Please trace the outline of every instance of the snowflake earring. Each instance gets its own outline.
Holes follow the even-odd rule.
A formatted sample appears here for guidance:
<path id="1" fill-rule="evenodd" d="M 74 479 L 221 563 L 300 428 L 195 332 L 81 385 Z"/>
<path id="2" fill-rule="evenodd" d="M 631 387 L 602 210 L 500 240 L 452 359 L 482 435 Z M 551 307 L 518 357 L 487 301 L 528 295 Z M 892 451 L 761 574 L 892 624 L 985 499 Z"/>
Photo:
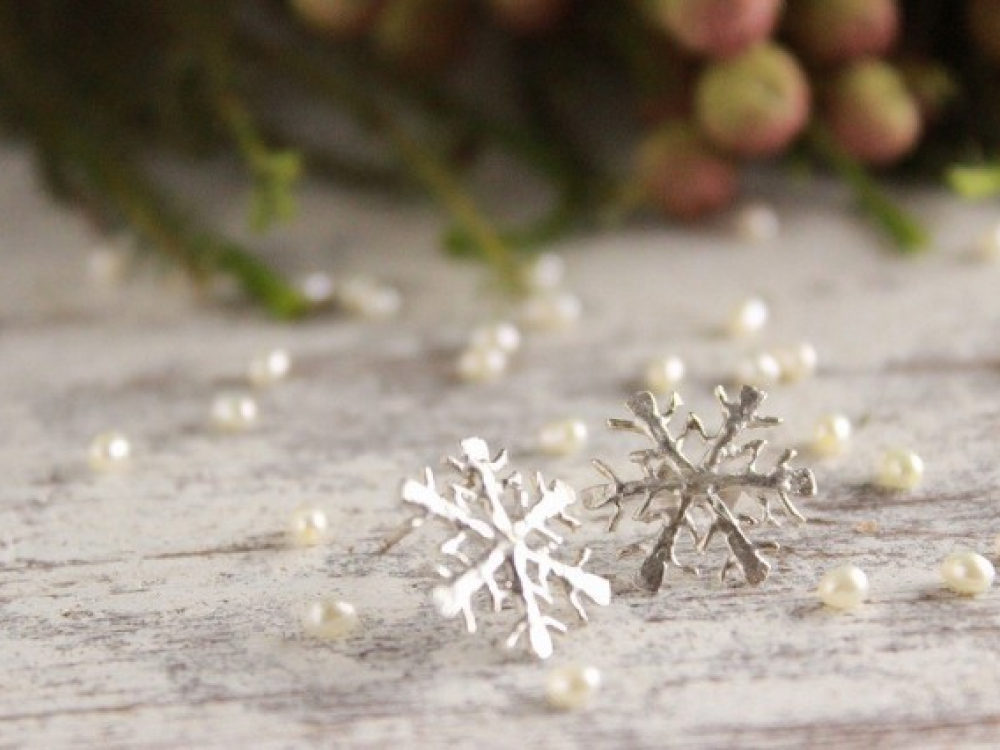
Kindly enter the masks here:
<path id="1" fill-rule="evenodd" d="M 432 469 L 426 468 L 424 481 L 407 480 L 402 488 L 402 500 L 423 511 L 383 544 L 383 553 L 429 519 L 438 519 L 449 525 L 455 533 L 441 545 L 440 552 L 458 562 L 458 571 L 440 564 L 437 571 L 449 582 L 434 589 L 433 598 L 441 614 L 450 619 L 462 613 L 469 633 L 477 631 L 473 606 L 477 594 L 485 589 L 490 594 L 494 611 L 499 612 L 511 600 L 522 614 L 507 640 L 507 647 L 514 647 L 526 633 L 529 648 L 542 660 L 553 653 L 551 630 L 565 632 L 565 624 L 543 612 L 543 606 L 554 602 L 550 579 L 555 578 L 566 588 L 568 600 L 581 620 L 587 619 L 580 595 L 604 607 L 610 601 L 610 582 L 583 569 L 591 553 L 586 548 L 572 566 L 552 557 L 564 540 L 547 525 L 554 520 L 572 527 L 580 524 L 566 512 L 576 499 L 573 489 L 557 479 L 547 486 L 539 473 L 534 480 L 536 498 L 517 472 L 499 475 L 507 466 L 506 450 L 492 457 L 485 441 L 472 437 L 461 442 L 463 457 L 447 459 L 460 480 L 438 489 Z"/>
<path id="2" fill-rule="evenodd" d="M 605 463 L 595 459 L 594 467 L 610 481 L 584 491 L 584 506 L 592 509 L 615 506 L 608 531 L 616 530 L 626 502 L 641 501 L 633 517 L 642 522 L 661 522 L 660 530 L 639 571 L 639 584 L 650 591 L 659 590 L 669 564 L 698 574 L 697 568 L 679 562 L 676 546 L 682 530 L 693 538 L 696 550 L 703 553 L 714 536 L 722 536 L 729 553 L 720 573 L 723 580 L 734 566 L 741 570 L 748 583 L 759 584 L 769 576 L 770 566 L 760 553 L 768 545 L 751 542 L 742 527 L 762 523 L 778 524 L 770 509 L 771 500 L 779 498 L 786 514 L 800 521 L 805 520 L 791 499 L 816 495 L 816 483 L 809 469 L 792 469 L 790 463 L 797 453 L 788 448 L 768 471 L 760 471 L 756 464 L 767 441 L 758 439 L 739 442 L 743 431 L 780 425 L 778 418 L 758 416 L 758 409 L 766 398 L 765 392 L 750 386 L 743 386 L 737 399 L 731 401 L 721 385 L 715 391 L 723 412 L 723 423 L 716 434 L 709 435 L 698 417 L 690 413 L 684 426 L 676 437 L 671 434 L 669 424 L 681 402 L 678 394 L 673 394 L 665 412 L 661 412 L 651 392 L 637 392 L 625 403 L 635 420 L 610 419 L 607 424 L 613 429 L 638 432 L 653 442 L 654 447 L 633 452 L 629 458 L 642 469 L 642 478 L 624 481 Z M 762 511 L 759 519 L 734 512 L 734 506 L 744 494 L 756 498 Z M 705 443 L 702 458 L 693 461 L 684 451 L 684 442 L 693 432 Z"/>

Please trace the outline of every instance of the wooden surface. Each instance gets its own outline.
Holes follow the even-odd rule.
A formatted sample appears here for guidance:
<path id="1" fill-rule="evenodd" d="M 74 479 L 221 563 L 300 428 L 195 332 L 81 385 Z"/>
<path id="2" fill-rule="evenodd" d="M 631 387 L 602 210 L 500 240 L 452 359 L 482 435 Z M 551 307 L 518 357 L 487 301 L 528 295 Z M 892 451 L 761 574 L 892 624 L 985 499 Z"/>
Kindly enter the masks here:
<path id="1" fill-rule="evenodd" d="M 448 376 L 454 356 L 472 324 L 497 313 L 473 268 L 445 263 L 433 250 L 436 224 L 426 215 L 314 189 L 303 195 L 303 219 L 271 241 L 292 269 L 372 270 L 403 287 L 407 310 L 399 320 L 378 325 L 331 317 L 292 327 L 268 323 L 245 311 L 197 303 L 169 276 L 145 269 L 117 289 L 88 283 L 84 268 L 92 238 L 76 218 L 36 195 L 22 154 L 1 154 L 0 215 L 4 263 L 0 290 L 0 747 L 994 747 L 1000 734 L 1000 594 L 965 600 L 942 591 L 936 569 L 945 553 L 967 547 L 990 554 L 1000 525 L 1000 268 L 969 261 L 964 247 L 993 217 L 992 206 L 966 207 L 934 195 L 911 198 L 938 235 L 936 252 L 909 262 L 887 255 L 864 227 L 847 218 L 843 196 L 814 189 L 774 198 L 786 228 L 768 248 L 742 245 L 722 225 L 693 231 L 652 227 L 582 239 L 567 247 L 571 286 L 587 304 L 586 320 L 573 332 L 530 336 L 511 376 L 491 386 L 459 386 Z M 585 486 L 594 482 L 591 455 L 622 466 L 637 440 L 605 431 L 649 356 L 677 352 L 689 365 L 684 401 L 714 426 L 713 387 L 749 349 L 801 340 L 814 341 L 823 359 L 818 378 L 772 392 L 768 412 L 786 417 L 775 444 L 800 444 L 823 412 L 843 410 L 859 424 L 850 454 L 838 460 L 814 460 L 820 495 L 800 505 L 812 523 L 778 530 L 773 576 L 757 589 L 677 576 L 655 597 L 630 588 L 636 560 L 618 560 L 614 551 L 651 531 L 626 523 L 615 538 L 603 535 L 603 515 L 577 512 L 589 521 L 573 542 L 594 545 L 592 568 L 611 577 L 616 595 L 608 608 L 591 607 L 592 623 L 560 638 L 551 664 L 538 664 L 499 645 L 511 619 L 484 613 L 479 637 L 437 616 L 428 600 L 435 535 L 421 531 L 382 559 L 371 551 L 405 516 L 397 486 L 474 434 L 510 448 L 516 465 Z M 295 355 L 295 378 L 259 395 L 262 425 L 250 434 L 219 435 L 206 425 L 212 395 L 238 385 L 251 355 L 278 344 Z M 544 705 L 544 677 L 551 666 L 576 662 L 600 667 L 606 684 L 587 710 L 560 715 Z M 321 594 L 355 603 L 365 627 L 343 642 L 317 642 L 302 634 L 294 609 Z M 870 603 L 854 615 L 825 612 L 812 593 L 822 572 L 846 561 L 865 568 L 874 587 Z M 888 495 L 871 488 L 877 456 L 887 446 L 910 446 L 928 463 L 926 482 L 915 492 Z M 541 423 L 568 415 L 585 419 L 593 431 L 586 453 L 561 460 L 537 456 L 531 445 Z M 133 467 L 121 476 L 94 475 L 85 464 L 90 436 L 112 426 L 126 431 L 137 448 Z M 773 322 L 756 341 L 735 342 L 715 334 L 731 307 L 753 292 L 772 302 Z M 291 512 L 301 504 L 318 504 L 332 517 L 333 537 L 319 549 L 289 549 L 283 534 Z M 239 193 L 221 175 L 215 184 L 193 182 L 192 196 L 211 197 L 218 216 L 236 226 L 243 216 Z"/>

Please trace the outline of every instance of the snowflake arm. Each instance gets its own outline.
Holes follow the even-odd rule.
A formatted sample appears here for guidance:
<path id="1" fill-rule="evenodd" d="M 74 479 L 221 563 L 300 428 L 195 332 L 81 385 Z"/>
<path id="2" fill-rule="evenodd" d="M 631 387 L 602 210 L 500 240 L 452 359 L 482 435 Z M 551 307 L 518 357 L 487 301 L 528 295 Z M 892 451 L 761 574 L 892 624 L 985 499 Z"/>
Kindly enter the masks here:
<path id="1" fill-rule="evenodd" d="M 636 430 L 651 440 L 655 447 L 632 453 L 633 461 L 643 467 L 642 479 L 622 481 L 606 463 L 594 462 L 596 468 L 609 482 L 584 491 L 584 503 L 589 509 L 612 505 L 616 508 L 611 521 L 611 531 L 618 525 L 625 502 L 641 499 L 641 506 L 633 516 L 644 521 L 661 520 L 663 524 L 638 574 L 641 586 L 654 591 L 661 586 L 667 566 L 674 566 L 694 572 L 697 568 L 679 563 L 676 544 L 682 530 L 695 537 L 697 551 L 704 551 L 712 537 L 723 537 L 730 553 L 723 567 L 723 577 L 733 566 L 741 569 L 749 583 L 759 583 L 767 577 L 770 567 L 759 553 L 763 546 L 751 541 L 739 524 L 742 517 L 728 507 L 720 496 L 732 492 L 737 499 L 743 492 L 759 500 L 765 522 L 776 523 L 769 504 L 777 497 L 788 516 L 805 521 L 791 498 L 813 496 L 817 490 L 812 471 L 790 467 L 796 451 L 786 450 L 768 470 L 758 467 L 768 443 L 761 439 L 741 440 L 745 431 L 777 426 L 781 420 L 757 413 L 767 394 L 756 388 L 743 385 L 737 397 L 731 399 L 721 385 L 716 392 L 724 420 L 716 433 L 709 433 L 696 415 L 688 415 L 684 429 L 674 438 L 668 424 L 681 400 L 675 394 L 664 412 L 660 411 L 652 394 L 640 391 L 627 400 L 626 405 L 636 420 L 608 420 L 611 428 Z M 697 461 L 683 454 L 684 440 L 691 432 L 700 435 L 705 444 L 704 455 Z M 699 520 L 708 517 L 708 528 L 701 537 L 692 514 Z M 654 497 L 665 500 L 651 510 Z"/>
<path id="2" fill-rule="evenodd" d="M 587 618 L 580 597 L 585 596 L 598 605 L 607 605 L 611 593 L 607 580 L 583 569 L 589 555 L 585 552 L 574 566 L 562 562 L 553 555 L 565 540 L 549 526 L 554 520 L 572 527 L 580 523 L 567 512 L 577 499 L 569 485 L 557 480 L 548 485 L 536 474 L 533 493 L 515 472 L 502 476 L 497 473 L 506 467 L 506 454 L 502 452 L 492 459 L 485 441 L 473 437 L 462 442 L 463 458 L 450 458 L 447 463 L 462 475 L 462 482 L 451 485 L 452 498 L 443 497 L 436 487 L 432 473 L 427 469 L 425 482 L 409 481 L 403 485 L 403 501 L 426 511 L 422 519 L 438 519 L 456 532 L 441 548 L 442 552 L 461 561 L 463 568 L 456 573 L 441 569 L 448 582 L 434 589 L 433 598 L 441 614 L 450 619 L 462 613 L 468 632 L 475 632 L 477 625 L 473 607 L 482 590 L 489 592 L 495 612 L 513 599 L 522 612 L 507 641 L 512 647 L 526 634 L 529 648 L 542 659 L 553 653 L 552 631 L 564 632 L 567 626 L 545 612 L 555 599 L 549 582 L 556 579 L 564 585 L 569 602 L 583 621 Z"/>

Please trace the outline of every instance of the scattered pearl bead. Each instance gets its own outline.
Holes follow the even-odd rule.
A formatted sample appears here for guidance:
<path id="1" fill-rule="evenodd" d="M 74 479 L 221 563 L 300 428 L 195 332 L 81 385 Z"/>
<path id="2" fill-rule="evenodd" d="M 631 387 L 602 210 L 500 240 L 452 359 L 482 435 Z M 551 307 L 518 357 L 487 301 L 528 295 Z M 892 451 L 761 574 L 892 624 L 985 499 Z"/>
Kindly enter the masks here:
<path id="1" fill-rule="evenodd" d="M 335 282 L 331 276 L 323 272 L 314 272 L 306 275 L 299 280 L 298 285 L 300 291 L 310 304 L 316 307 L 322 307 L 330 305 L 335 301 L 336 289 Z"/>
<path id="2" fill-rule="evenodd" d="M 387 319 L 396 315 L 400 310 L 402 303 L 402 299 L 398 289 L 366 277 L 356 277 L 346 280 L 340 287 L 338 298 L 342 306 L 349 312 L 364 318 L 375 320 Z"/>
<path id="3" fill-rule="evenodd" d="M 113 286 L 121 283 L 127 274 L 129 263 L 129 257 L 124 251 L 110 248 L 104 248 L 92 251 L 87 259 L 87 273 L 90 279 L 97 284 L 104 286 Z"/>
<path id="4" fill-rule="evenodd" d="M 560 255 L 553 253 L 544 253 L 539 255 L 526 266 L 525 273 L 525 279 L 529 287 L 536 291 L 547 291 L 555 289 L 563 282 L 565 275 L 565 261 Z"/>
<path id="5" fill-rule="evenodd" d="M 879 484 L 887 489 L 902 490 L 912 489 L 919 485 L 924 475 L 924 463 L 920 456 L 912 451 L 904 449 L 893 449 L 885 452 L 881 460 L 879 479 Z"/>
<path id="6" fill-rule="evenodd" d="M 818 366 L 818 354 L 814 346 L 806 341 L 795 346 L 783 348 L 777 351 L 775 355 L 781 368 L 782 379 L 787 382 L 798 382 L 814 375 Z"/>
<path id="7" fill-rule="evenodd" d="M 678 356 L 668 356 L 655 359 L 648 363 L 645 370 L 645 384 L 652 391 L 658 394 L 663 394 L 673 392 L 684 378 L 685 374 L 685 364 Z"/>
<path id="8" fill-rule="evenodd" d="M 769 308 L 766 302 L 759 298 L 750 298 L 741 303 L 733 312 L 729 322 L 729 332 L 735 336 L 745 336 L 760 331 L 767 323 L 769 319 Z"/>
<path id="9" fill-rule="evenodd" d="M 89 445 L 89 464 L 94 471 L 107 472 L 119 470 L 125 468 L 131 459 L 131 448 L 130 441 L 123 433 L 116 431 L 109 431 L 96 435 Z"/>
<path id="10" fill-rule="evenodd" d="M 309 603 L 305 608 L 302 615 L 302 625 L 306 632 L 315 637 L 326 639 L 338 639 L 348 636 L 358 628 L 359 620 L 355 607 L 348 602 L 339 600 L 321 599 Z"/>
<path id="11" fill-rule="evenodd" d="M 946 586 L 954 592 L 967 595 L 974 595 L 983 593 L 990 589 L 993 584 L 995 576 L 995 569 L 992 563 L 985 557 L 975 552 L 959 552 L 948 555 L 944 560 L 941 567 L 941 577 Z"/>
<path id="12" fill-rule="evenodd" d="M 252 358 L 248 371 L 248 378 L 253 385 L 260 387 L 266 387 L 284 379 L 288 376 L 291 370 L 291 357 L 285 349 L 275 349 Z"/>
<path id="13" fill-rule="evenodd" d="M 987 261 L 996 261 L 1000 260 L 1000 224 L 983 233 L 975 242 L 974 249 L 977 256 L 981 259 Z"/>
<path id="14" fill-rule="evenodd" d="M 737 370 L 736 377 L 737 383 L 761 387 L 768 387 L 776 384 L 781 380 L 782 374 L 781 366 L 776 357 L 767 352 L 760 352 L 741 362 Z"/>
<path id="15" fill-rule="evenodd" d="M 508 354 L 512 354 L 520 348 L 521 342 L 521 335 L 519 329 L 513 324 L 506 322 L 498 322 L 482 326 L 474 331 L 471 337 L 470 348 L 493 348 L 498 349 Z"/>
<path id="16" fill-rule="evenodd" d="M 546 679 L 546 695 L 548 703 L 551 707 L 563 710 L 568 710 L 580 708 L 590 701 L 599 689 L 601 681 L 601 674 L 597 668 L 589 666 L 568 666 L 551 670 Z"/>
<path id="17" fill-rule="evenodd" d="M 829 607 L 842 610 L 853 609 L 862 605 L 868 596 L 870 587 L 867 575 L 858 567 L 851 565 L 845 565 L 828 571 L 822 578 L 818 586 L 817 593 L 824 604 Z"/>
<path id="18" fill-rule="evenodd" d="M 521 320 L 524 325 L 535 330 L 556 330 L 568 328 L 577 323 L 582 315 L 582 305 L 578 297 L 567 292 L 547 293 L 531 297 L 522 303 L 521 312 Z"/>
<path id="19" fill-rule="evenodd" d="M 830 414 L 822 417 L 815 425 L 812 446 L 813 451 L 820 455 L 830 457 L 840 455 L 846 451 L 851 437 L 852 427 L 850 420 L 842 414 Z"/>
<path id="20" fill-rule="evenodd" d="M 583 421 L 576 419 L 569 419 L 550 423 L 542 427 L 538 435 L 538 448 L 544 453 L 555 456 L 561 456 L 570 455 L 579 451 L 586 445 L 588 438 L 588 428 Z"/>
<path id="21" fill-rule="evenodd" d="M 221 394 L 213 400 L 210 411 L 212 423 L 221 430 L 238 431 L 249 429 L 257 423 L 258 417 L 258 410 L 256 402 L 249 396 L 238 394 Z"/>
<path id="22" fill-rule="evenodd" d="M 766 203 L 749 203 L 742 207 L 738 212 L 735 219 L 736 228 L 739 235 L 743 240 L 755 243 L 760 243 L 775 239 L 780 231 L 780 221 L 775 209 Z"/>
<path id="23" fill-rule="evenodd" d="M 326 513 L 321 509 L 313 507 L 302 507 L 293 512 L 289 525 L 289 534 L 293 542 L 299 546 L 314 546 L 323 540 L 329 532 L 329 522 Z"/>
<path id="24" fill-rule="evenodd" d="M 457 376 L 463 381 L 469 383 L 483 383 L 498 380 L 508 369 L 508 358 L 505 352 L 500 349 L 492 347 L 478 347 L 474 346 L 466 349 L 460 354 L 456 367 Z"/>

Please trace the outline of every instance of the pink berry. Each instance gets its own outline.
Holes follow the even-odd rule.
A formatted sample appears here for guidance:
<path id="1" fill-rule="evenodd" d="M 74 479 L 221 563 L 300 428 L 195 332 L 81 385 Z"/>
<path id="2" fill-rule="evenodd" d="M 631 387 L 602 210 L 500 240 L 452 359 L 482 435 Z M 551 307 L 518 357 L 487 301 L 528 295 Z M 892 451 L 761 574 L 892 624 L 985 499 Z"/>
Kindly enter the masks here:
<path id="1" fill-rule="evenodd" d="M 490 8 L 494 16 L 500 24 L 516 32 L 526 34 L 538 33 L 551 29 L 559 23 L 570 8 L 571 0 L 490 0 Z"/>
<path id="2" fill-rule="evenodd" d="M 731 56 L 770 36 L 776 25 L 783 6 L 782 0 L 654 0 L 648 4 L 650 15 L 683 46 L 692 52 L 717 57 Z"/>
<path id="3" fill-rule="evenodd" d="M 785 26 L 794 44 L 807 58 L 819 63 L 840 63 L 864 56 L 881 55 L 889 51 L 897 39 L 900 23 L 900 15 L 897 0 L 796 0 L 789 3 Z"/>
<path id="4" fill-rule="evenodd" d="M 893 67 L 879 60 L 871 59 L 854 63 L 836 75 L 824 97 L 824 109 L 825 119 L 835 139 L 846 152 L 863 162 L 880 165 L 896 161 L 914 148 L 921 134 L 922 122 L 917 101 L 907 88 L 901 76 Z"/>
<path id="5" fill-rule="evenodd" d="M 347 37 L 360 35 L 369 29 L 383 4 L 383 0 L 289 0 L 293 10 L 306 25 L 315 30 L 337 36 Z"/>
<path id="6" fill-rule="evenodd" d="M 737 171 L 734 163 L 714 150 L 690 124 L 675 121 L 661 127 L 641 143 L 636 155 L 636 172 L 646 200 L 669 215 L 684 219 L 692 219 L 723 208 L 732 202 L 737 189 Z"/>
<path id="7" fill-rule="evenodd" d="M 702 73 L 697 83 L 695 95 L 695 113 L 698 124 L 710 139 L 720 147 L 742 156 L 764 156 L 778 153 L 797 137 L 809 118 L 811 98 L 809 85 L 802 69 L 791 55 L 776 45 L 764 42 L 736 57 L 710 64 Z"/>

